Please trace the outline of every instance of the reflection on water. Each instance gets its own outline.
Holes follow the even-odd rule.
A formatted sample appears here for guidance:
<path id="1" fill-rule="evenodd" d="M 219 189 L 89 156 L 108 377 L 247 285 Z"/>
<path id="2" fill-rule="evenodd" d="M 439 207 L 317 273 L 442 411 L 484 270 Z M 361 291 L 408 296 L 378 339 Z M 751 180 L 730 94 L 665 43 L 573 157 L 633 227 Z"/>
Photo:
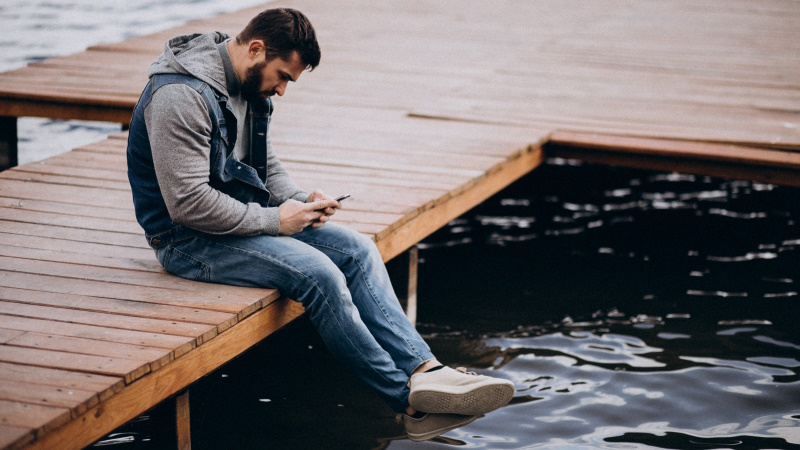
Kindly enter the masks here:
<path id="1" fill-rule="evenodd" d="M 755 183 L 600 167 L 554 160 L 427 239 L 421 247 L 419 327 L 438 356 L 447 363 L 514 380 L 518 392 L 511 404 L 465 427 L 423 444 L 409 442 L 387 408 L 345 369 L 332 360 L 307 321 L 301 319 L 201 382 L 192 390 L 194 447 L 199 448 L 371 449 L 466 448 L 494 449 L 627 448 L 709 449 L 716 448 L 800 448 L 800 339 L 797 298 L 800 271 L 797 190 Z M 119 448 L 158 448 L 158 436 L 150 442 L 139 442 Z"/>

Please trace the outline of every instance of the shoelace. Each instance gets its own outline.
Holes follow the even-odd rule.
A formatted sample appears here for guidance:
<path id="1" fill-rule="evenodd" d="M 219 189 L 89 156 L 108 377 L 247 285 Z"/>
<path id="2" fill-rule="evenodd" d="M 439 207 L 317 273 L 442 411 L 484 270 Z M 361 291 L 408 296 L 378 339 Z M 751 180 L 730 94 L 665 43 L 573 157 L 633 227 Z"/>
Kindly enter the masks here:
<path id="1" fill-rule="evenodd" d="M 464 367 L 457 367 L 455 370 L 461 373 L 468 375 L 472 375 L 476 376 L 479 375 L 475 372 L 469 371 Z"/>

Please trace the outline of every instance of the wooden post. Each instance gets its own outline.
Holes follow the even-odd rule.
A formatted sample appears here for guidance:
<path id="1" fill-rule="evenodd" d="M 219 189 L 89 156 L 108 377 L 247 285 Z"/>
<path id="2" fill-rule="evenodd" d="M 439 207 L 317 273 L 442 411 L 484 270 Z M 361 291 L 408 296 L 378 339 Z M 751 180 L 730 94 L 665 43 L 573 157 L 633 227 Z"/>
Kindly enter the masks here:
<path id="1" fill-rule="evenodd" d="M 190 410 L 189 395 L 189 391 L 188 390 L 176 397 L 176 424 L 177 444 L 178 450 L 191 450 Z"/>
<path id="2" fill-rule="evenodd" d="M 17 118 L 9 116 L 0 116 L 0 171 L 5 170 L 11 167 L 18 165 L 18 145 Z"/>
<path id="3" fill-rule="evenodd" d="M 418 262 L 418 247 L 415 245 L 386 263 L 387 268 L 396 294 L 406 312 L 407 316 L 413 325 L 416 326 L 417 306 L 417 284 Z"/>
<path id="4" fill-rule="evenodd" d="M 154 407 L 148 412 L 153 429 L 153 439 L 161 443 L 160 448 L 183 450 L 191 450 L 190 409 L 189 394 L 189 390 L 187 389 L 180 393 L 166 399 Z"/>

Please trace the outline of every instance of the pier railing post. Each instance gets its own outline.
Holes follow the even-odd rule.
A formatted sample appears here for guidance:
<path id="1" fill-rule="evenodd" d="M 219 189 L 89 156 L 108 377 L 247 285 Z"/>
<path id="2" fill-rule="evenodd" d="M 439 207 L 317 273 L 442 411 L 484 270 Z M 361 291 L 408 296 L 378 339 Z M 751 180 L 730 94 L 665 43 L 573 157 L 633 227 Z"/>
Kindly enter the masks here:
<path id="1" fill-rule="evenodd" d="M 417 307 L 417 284 L 418 262 L 418 247 L 415 245 L 386 263 L 387 268 L 396 294 L 408 317 L 412 324 L 416 327 Z"/>
<path id="2" fill-rule="evenodd" d="M 4 116 L 0 116 L 0 172 L 14 166 L 18 165 L 18 146 L 17 117 Z"/>

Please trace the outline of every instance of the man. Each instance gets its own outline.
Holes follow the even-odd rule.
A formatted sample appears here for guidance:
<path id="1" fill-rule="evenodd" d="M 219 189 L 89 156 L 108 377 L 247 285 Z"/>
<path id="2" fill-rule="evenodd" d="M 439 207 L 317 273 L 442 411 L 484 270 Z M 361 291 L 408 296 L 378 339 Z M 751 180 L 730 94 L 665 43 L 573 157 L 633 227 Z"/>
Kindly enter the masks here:
<path id="1" fill-rule="evenodd" d="M 296 185 L 273 152 L 267 133 L 272 108 L 271 95 L 284 95 L 289 82 L 296 81 L 306 69 L 313 70 L 320 62 L 320 50 L 313 27 L 303 13 L 290 9 L 270 9 L 256 16 L 234 40 L 220 32 L 175 37 L 166 44 L 164 52 L 149 70 L 150 79 L 133 113 L 128 142 L 128 171 L 137 218 L 160 263 L 167 271 L 184 278 L 235 285 L 277 288 L 282 293 L 300 302 L 329 349 L 399 413 L 411 439 L 429 439 L 506 404 L 514 394 L 513 382 L 442 367 L 405 316 L 395 296 L 381 258 L 372 241 L 357 232 L 327 222 L 341 204 L 319 190 L 308 193 Z"/>

